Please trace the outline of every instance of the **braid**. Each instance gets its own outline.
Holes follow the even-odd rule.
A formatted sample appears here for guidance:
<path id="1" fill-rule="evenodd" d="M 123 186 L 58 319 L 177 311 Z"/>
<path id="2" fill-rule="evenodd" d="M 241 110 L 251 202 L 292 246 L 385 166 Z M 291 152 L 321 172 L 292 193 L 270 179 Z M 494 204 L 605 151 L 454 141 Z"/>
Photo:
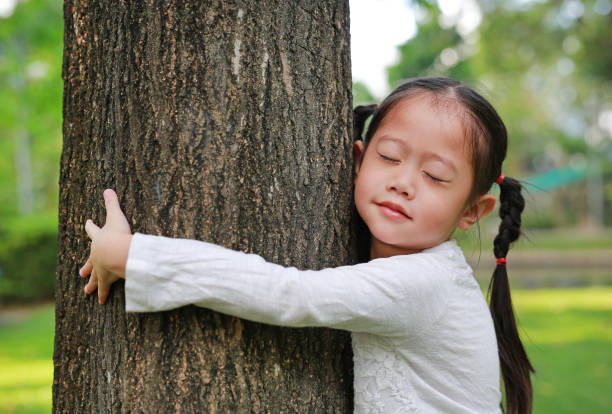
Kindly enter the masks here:
<path id="1" fill-rule="evenodd" d="M 362 137 L 365 124 L 367 119 L 376 112 L 378 105 L 374 104 L 369 105 L 360 105 L 355 107 L 353 111 L 353 133 L 354 141 L 361 140 L 364 138 Z"/>
<path id="2" fill-rule="evenodd" d="M 517 240 L 520 235 L 521 219 L 521 214 L 524 209 L 525 203 L 524 199 L 521 193 L 521 184 L 516 180 L 506 176 L 500 184 L 500 204 L 499 213 L 501 220 L 498 234 L 494 241 L 494 253 L 496 258 L 506 257 L 511 243 Z"/>
<path id="3" fill-rule="evenodd" d="M 507 414 L 531 413 L 533 399 L 530 375 L 534 370 L 519 337 L 511 300 L 510 289 L 505 263 L 498 262 L 489 286 L 490 308 L 497 337 L 501 368 L 505 386 Z M 505 259 L 511 243 L 518 239 L 520 235 L 521 215 L 525 205 L 524 199 L 521 193 L 521 184 L 515 179 L 505 177 L 500 184 L 500 204 L 499 213 L 501 220 L 498 234 L 494 240 L 494 254 L 497 259 Z"/>

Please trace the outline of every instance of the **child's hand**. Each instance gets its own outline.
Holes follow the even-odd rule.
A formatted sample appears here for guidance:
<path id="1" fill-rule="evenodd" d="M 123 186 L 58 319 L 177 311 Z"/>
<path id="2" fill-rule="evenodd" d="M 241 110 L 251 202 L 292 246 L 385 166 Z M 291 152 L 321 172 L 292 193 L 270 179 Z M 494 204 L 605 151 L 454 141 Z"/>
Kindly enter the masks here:
<path id="1" fill-rule="evenodd" d="M 120 208 L 116 193 L 112 189 L 108 189 L 103 192 L 106 209 L 106 221 L 104 227 L 100 228 L 89 219 L 85 225 L 85 230 L 92 241 L 90 255 L 86 263 L 79 271 L 80 277 L 86 277 L 91 274 L 89 281 L 85 288 L 86 294 L 92 294 L 97 288 L 99 304 L 104 304 L 108 297 L 111 285 L 120 278 L 125 278 L 125 268 L 132 235 L 128 221 Z"/>

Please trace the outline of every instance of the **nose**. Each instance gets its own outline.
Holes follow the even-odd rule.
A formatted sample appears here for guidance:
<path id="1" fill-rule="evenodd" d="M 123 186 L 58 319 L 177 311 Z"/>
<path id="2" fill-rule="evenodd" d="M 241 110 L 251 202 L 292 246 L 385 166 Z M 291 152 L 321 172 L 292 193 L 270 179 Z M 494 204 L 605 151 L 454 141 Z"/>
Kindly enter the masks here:
<path id="1" fill-rule="evenodd" d="M 387 189 L 391 191 L 399 193 L 402 197 L 406 197 L 408 199 L 413 199 L 415 195 L 416 189 L 416 185 L 414 181 L 414 173 L 412 173 L 406 169 L 398 169 L 396 173 L 391 178 L 388 184 Z"/>

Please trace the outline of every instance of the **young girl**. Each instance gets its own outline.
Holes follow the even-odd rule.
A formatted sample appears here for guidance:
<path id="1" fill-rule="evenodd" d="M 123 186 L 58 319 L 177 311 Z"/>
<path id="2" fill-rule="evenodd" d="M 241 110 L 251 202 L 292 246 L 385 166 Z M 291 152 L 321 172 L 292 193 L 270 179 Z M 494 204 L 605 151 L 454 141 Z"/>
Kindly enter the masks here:
<path id="1" fill-rule="evenodd" d="M 518 238 L 524 203 L 519 182 L 500 173 L 507 146 L 506 128 L 493 107 L 481 96 L 460 82 L 444 78 L 427 78 L 408 81 L 397 88 L 378 106 L 358 107 L 355 112 L 355 206 L 367 229 L 370 262 L 316 271 L 287 268 L 267 262 L 257 255 L 246 254 L 204 242 L 132 233 L 113 190 L 104 191 L 107 214 L 106 225 L 100 229 L 89 219 L 84 229 L 92 240 L 90 258 L 80 271 L 82 278 L 92 274 L 84 292 L 93 293 L 97 288 L 100 304 L 106 301 L 111 283 L 125 277 L 126 309 L 132 312 L 160 311 L 193 304 L 258 322 L 295 327 L 322 326 L 353 331 L 355 412 L 404 413 L 500 413 L 499 363 L 505 384 L 507 413 L 530 413 L 532 405 L 530 374 L 533 370 L 519 338 L 513 314 L 505 265 L 509 244 Z M 466 230 L 493 209 L 497 198 L 487 192 L 495 181 L 500 185 L 500 228 L 493 247 L 498 263 L 492 278 L 490 311 L 463 253 L 451 237 L 456 228 Z M 368 116 L 373 116 L 363 142 L 360 137 Z"/>

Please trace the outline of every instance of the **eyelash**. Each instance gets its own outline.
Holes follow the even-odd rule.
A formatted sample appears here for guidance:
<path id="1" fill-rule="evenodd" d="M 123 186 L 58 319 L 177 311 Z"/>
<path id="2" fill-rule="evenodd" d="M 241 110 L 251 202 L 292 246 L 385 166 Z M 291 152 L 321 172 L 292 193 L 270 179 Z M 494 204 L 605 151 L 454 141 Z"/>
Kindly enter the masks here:
<path id="1" fill-rule="evenodd" d="M 394 163 L 400 162 L 398 160 L 391 158 L 379 153 L 380 158 L 384 161 Z"/>
<path id="2" fill-rule="evenodd" d="M 443 180 L 438 178 L 426 172 L 425 171 L 426 176 L 434 182 L 437 183 L 442 183 L 445 181 Z"/>

